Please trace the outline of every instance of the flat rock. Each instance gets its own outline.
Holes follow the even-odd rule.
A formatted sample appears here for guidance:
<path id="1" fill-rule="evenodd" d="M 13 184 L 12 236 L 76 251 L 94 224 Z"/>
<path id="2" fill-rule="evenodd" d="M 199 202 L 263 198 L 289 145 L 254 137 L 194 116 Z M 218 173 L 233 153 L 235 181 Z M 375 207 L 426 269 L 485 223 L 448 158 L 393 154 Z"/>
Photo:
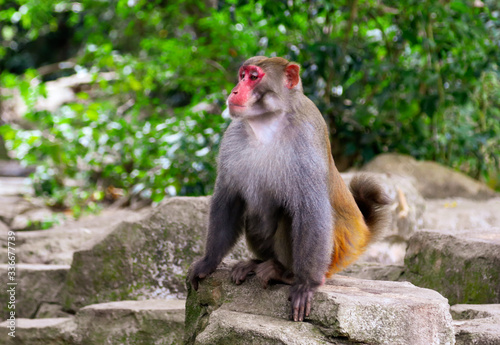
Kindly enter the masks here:
<path id="1" fill-rule="evenodd" d="M 388 173 L 392 175 L 409 176 L 413 178 L 418 191 L 426 198 L 439 198 L 460 197 L 481 200 L 498 197 L 498 194 L 485 185 L 463 174 L 453 170 L 438 163 L 430 161 L 417 161 L 413 157 L 406 155 L 391 153 L 387 153 L 378 156 L 363 167 L 362 170 L 371 172 Z"/>
<path id="2" fill-rule="evenodd" d="M 319 343 L 325 339 L 333 343 L 402 344 L 424 345 L 454 343 L 454 330 L 447 300 L 434 291 L 415 287 L 411 283 L 399 282 L 369 281 L 336 275 L 315 293 L 312 314 L 306 321 L 317 329 L 306 326 L 306 332 L 317 334 L 312 344 Z M 240 325 L 226 318 L 235 315 L 221 312 L 227 311 L 271 318 L 281 322 L 290 322 L 290 332 L 295 332 L 300 326 L 288 320 L 290 305 L 288 298 L 289 287 L 284 285 L 273 285 L 264 290 L 254 276 L 238 287 L 230 282 L 230 269 L 224 263 L 215 273 L 201 282 L 198 292 L 190 289 L 186 306 L 186 336 L 185 340 L 187 344 L 205 344 L 205 338 L 212 339 L 207 334 L 214 334 L 213 329 L 223 329 L 231 337 L 235 334 L 241 335 L 241 344 L 263 344 L 273 332 L 274 322 L 267 326 L 266 319 L 254 318 L 255 322 L 262 328 L 254 338 L 246 329 L 244 324 Z M 299 337 L 300 332 L 290 333 L 289 340 L 282 340 L 270 343 L 296 344 L 293 339 Z M 212 313 L 221 310 L 213 319 Z"/>
<path id="3" fill-rule="evenodd" d="M 71 345 L 80 344 L 75 334 L 76 327 L 73 318 L 36 319 L 27 319 L 21 318 L 16 320 L 15 333 L 15 337 L 8 336 L 7 334 L 12 331 L 8 320 L 4 322 L 0 323 L 0 331 L 3 335 L 0 338 L 0 345 L 19 345 L 23 344 L 36 345 Z"/>
<path id="4" fill-rule="evenodd" d="M 15 295 L 16 299 L 15 306 L 16 316 L 20 318 L 29 318 L 33 317 L 42 302 L 48 302 L 62 305 L 61 293 L 69 268 L 69 265 L 16 264 L 15 269 L 16 277 Z M 0 267 L 0 285 L 7 288 L 8 278 L 7 272 L 9 266 L 3 263 Z M 6 288 L 0 290 L 0 300 L 4 301 L 8 301 L 10 296 Z M 1 318 L 6 319 L 10 313 L 6 303 L 2 304 L 2 311 Z"/>
<path id="5" fill-rule="evenodd" d="M 449 299 L 451 304 L 462 303 L 475 303 L 479 304 L 500 303 L 500 228 L 493 228 L 486 230 L 462 231 L 452 235 L 444 230 L 437 231 L 429 230 L 417 232 L 410 240 L 405 260 L 407 269 L 403 277 L 418 286 L 434 289 Z"/>
<path id="6" fill-rule="evenodd" d="M 454 324 L 456 332 L 456 345 L 468 345 L 472 344 L 479 345 L 496 345 L 500 344 L 500 304 L 475 305 L 459 304 L 451 307 L 451 312 L 454 319 Z"/>

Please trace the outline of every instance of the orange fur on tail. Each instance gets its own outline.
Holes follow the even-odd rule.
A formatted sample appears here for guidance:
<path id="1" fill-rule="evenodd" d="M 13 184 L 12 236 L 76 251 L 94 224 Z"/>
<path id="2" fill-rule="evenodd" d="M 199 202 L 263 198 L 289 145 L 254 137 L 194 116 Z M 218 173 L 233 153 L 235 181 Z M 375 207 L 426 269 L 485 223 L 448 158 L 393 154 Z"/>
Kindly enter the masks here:
<path id="1" fill-rule="evenodd" d="M 333 208 L 335 221 L 332 258 L 326 277 L 328 278 L 335 273 L 340 271 L 353 262 L 364 252 L 367 246 L 375 237 L 381 233 L 386 226 L 388 215 L 388 208 L 384 206 L 389 205 L 389 200 L 382 188 L 369 177 L 364 175 L 354 177 L 350 185 L 350 192 L 335 167 L 331 173 L 334 182 L 333 187 L 330 191 L 330 198 Z"/>

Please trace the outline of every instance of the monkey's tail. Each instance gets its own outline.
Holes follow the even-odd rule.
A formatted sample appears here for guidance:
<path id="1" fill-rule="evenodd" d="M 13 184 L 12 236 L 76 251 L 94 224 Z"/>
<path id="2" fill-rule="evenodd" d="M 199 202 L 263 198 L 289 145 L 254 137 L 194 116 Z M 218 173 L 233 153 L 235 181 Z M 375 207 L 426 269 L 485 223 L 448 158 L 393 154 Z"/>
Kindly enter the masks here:
<path id="1" fill-rule="evenodd" d="M 346 205 L 344 197 L 337 199 L 336 209 L 337 215 L 335 226 L 332 257 L 326 276 L 328 279 L 335 273 L 340 271 L 356 260 L 365 250 L 368 244 L 373 241 L 382 234 L 388 223 L 389 215 L 389 209 L 387 206 L 390 202 L 388 197 L 379 184 L 378 184 L 370 177 L 366 175 L 359 175 L 352 179 L 350 185 L 351 194 L 358 209 L 352 210 L 357 207 L 352 204 Z"/>
<path id="2" fill-rule="evenodd" d="M 350 185 L 350 189 L 356 203 L 362 214 L 366 224 L 370 231 L 370 241 L 379 238 L 387 227 L 389 220 L 389 208 L 386 206 L 390 204 L 390 199 L 379 184 L 371 177 L 364 174 L 360 174 L 355 176 L 351 181 Z"/>

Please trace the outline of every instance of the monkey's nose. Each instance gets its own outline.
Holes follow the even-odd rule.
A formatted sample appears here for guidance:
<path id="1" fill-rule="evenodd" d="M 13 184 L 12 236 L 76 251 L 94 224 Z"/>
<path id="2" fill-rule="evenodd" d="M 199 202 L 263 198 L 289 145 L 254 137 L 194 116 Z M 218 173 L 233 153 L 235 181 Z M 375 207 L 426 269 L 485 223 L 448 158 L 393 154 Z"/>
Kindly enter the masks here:
<path id="1" fill-rule="evenodd" d="M 238 91 L 234 91 L 231 93 L 235 94 L 238 94 Z"/>

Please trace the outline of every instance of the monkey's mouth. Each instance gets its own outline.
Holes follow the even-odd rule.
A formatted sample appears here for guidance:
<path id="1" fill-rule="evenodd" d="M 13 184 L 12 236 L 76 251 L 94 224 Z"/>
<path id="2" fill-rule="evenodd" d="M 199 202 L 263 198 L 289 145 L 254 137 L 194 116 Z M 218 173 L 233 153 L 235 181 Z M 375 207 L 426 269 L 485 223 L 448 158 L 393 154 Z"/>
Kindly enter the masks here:
<path id="1" fill-rule="evenodd" d="M 243 105 L 241 105 L 233 103 L 230 102 L 229 104 L 228 102 L 228 106 L 231 108 L 245 108 L 245 106 Z"/>

